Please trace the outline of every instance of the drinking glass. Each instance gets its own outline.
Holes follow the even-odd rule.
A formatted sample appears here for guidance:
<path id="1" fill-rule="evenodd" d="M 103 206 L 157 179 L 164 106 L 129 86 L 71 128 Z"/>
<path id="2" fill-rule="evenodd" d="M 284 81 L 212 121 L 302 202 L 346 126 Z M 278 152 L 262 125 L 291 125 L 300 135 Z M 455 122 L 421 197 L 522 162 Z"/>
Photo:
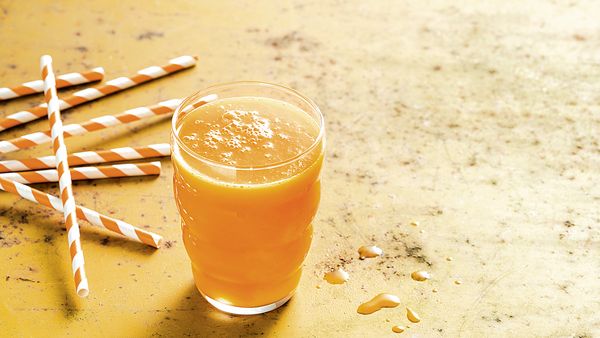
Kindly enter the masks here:
<path id="1" fill-rule="evenodd" d="M 176 110 L 172 120 L 172 160 L 174 167 L 174 191 L 176 203 L 181 217 L 181 226 L 184 246 L 190 259 L 196 287 L 209 303 L 223 311 L 236 314 L 257 314 L 273 310 L 284 304 L 293 294 L 300 280 L 303 262 L 308 252 L 312 238 L 312 221 L 317 211 L 320 198 L 320 173 L 323 161 L 325 144 L 324 120 L 319 108 L 308 98 L 294 90 L 278 85 L 260 82 L 236 82 L 213 86 L 200 91 L 184 100 Z M 302 110 L 318 130 L 313 143 L 298 155 L 280 162 L 264 165 L 229 166 L 201 156 L 183 143 L 179 134 L 182 124 L 191 123 L 184 118 L 209 98 L 218 100 L 242 97 L 275 99 L 292 105 Z M 285 119 L 286 110 L 282 110 L 279 114 Z"/>

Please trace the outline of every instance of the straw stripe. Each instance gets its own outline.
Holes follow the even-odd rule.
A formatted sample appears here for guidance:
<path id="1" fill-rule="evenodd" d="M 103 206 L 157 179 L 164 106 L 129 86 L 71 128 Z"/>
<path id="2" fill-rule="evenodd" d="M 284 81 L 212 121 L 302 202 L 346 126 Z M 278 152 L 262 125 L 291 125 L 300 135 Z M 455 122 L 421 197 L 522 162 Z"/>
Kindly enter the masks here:
<path id="1" fill-rule="evenodd" d="M 89 151 L 70 154 L 68 157 L 68 162 L 70 166 L 79 166 L 89 164 L 106 163 L 149 158 L 168 156 L 170 155 L 170 145 L 166 143 L 137 147 L 131 147 L 117 148 L 99 151 Z M 10 160 L 0 161 L 0 173 L 4 173 L 33 170 L 55 168 L 55 156 L 45 156 L 43 157 L 33 158 L 21 160 Z"/>
<path id="2" fill-rule="evenodd" d="M 56 88 L 62 88 L 87 83 L 102 80 L 104 76 L 104 70 L 101 66 L 84 72 L 77 72 L 60 75 L 56 77 Z M 34 81 L 26 82 L 16 86 L 10 87 L 0 87 L 0 101 L 37 93 L 43 92 L 43 80 L 36 80 Z"/>
<path id="3" fill-rule="evenodd" d="M 56 167 L 63 208 L 64 222 L 66 227 L 72 266 L 72 270 L 74 277 L 77 294 L 82 297 L 86 297 L 89 293 L 89 288 L 85 271 L 83 251 L 81 247 L 79 227 L 75 211 L 76 207 L 72 189 L 71 177 L 67 160 L 67 150 L 64 143 L 62 125 L 54 75 L 52 67 L 52 59 L 48 54 L 41 57 L 40 62 L 42 73 L 42 79 L 44 83 L 44 95 L 47 105 L 47 112 L 51 128 L 51 135 L 53 143 L 53 149 L 57 165 Z"/>
<path id="4" fill-rule="evenodd" d="M 156 248 L 159 248 L 163 238 L 159 235 L 136 227 L 130 224 L 101 214 L 96 211 L 80 206 L 76 206 L 76 212 L 77 218 L 84 220 L 95 226 L 107 229 L 115 233 Z M 56 197 L 19 183 L 0 177 L 0 190 L 12 193 L 20 196 L 25 199 L 51 208 L 59 212 L 63 212 L 62 201 Z"/>
<path id="5" fill-rule="evenodd" d="M 130 164 L 120 164 L 104 166 L 88 167 L 70 168 L 71 180 L 80 180 L 99 179 L 125 177 L 155 175 L 159 175 L 161 170 L 161 165 L 159 161 L 154 162 Z M 59 179 L 57 170 L 50 169 L 44 170 L 6 173 L 0 174 L 1 177 L 20 183 L 27 184 L 53 182 L 57 182 Z"/>
<path id="6" fill-rule="evenodd" d="M 130 77 L 121 77 L 108 81 L 104 84 L 78 91 L 63 100 L 59 101 L 60 105 L 60 109 L 64 110 L 108 95 L 175 72 L 194 66 L 196 62 L 196 58 L 189 56 L 183 56 L 170 60 L 167 65 L 160 66 L 165 72 L 160 74 L 152 70 L 155 66 L 143 69 L 137 72 L 137 74 Z M 43 117 L 46 113 L 46 109 L 44 105 L 40 105 L 31 109 L 12 114 L 0 120 L 0 131 Z"/>
<path id="7" fill-rule="evenodd" d="M 150 106 L 133 108 L 116 115 L 108 115 L 97 117 L 80 124 L 71 124 L 63 126 L 64 137 L 69 137 L 108 128 L 117 125 L 130 123 L 155 116 L 171 114 L 183 100 L 179 99 L 172 99 Z M 10 140 L 0 141 L 0 153 L 6 153 L 35 146 L 41 144 L 51 142 L 51 131 L 44 131 L 24 135 Z M 205 97 L 200 100 L 191 107 L 185 107 L 188 109 L 192 109 L 217 99 L 217 95 L 212 94 Z"/>

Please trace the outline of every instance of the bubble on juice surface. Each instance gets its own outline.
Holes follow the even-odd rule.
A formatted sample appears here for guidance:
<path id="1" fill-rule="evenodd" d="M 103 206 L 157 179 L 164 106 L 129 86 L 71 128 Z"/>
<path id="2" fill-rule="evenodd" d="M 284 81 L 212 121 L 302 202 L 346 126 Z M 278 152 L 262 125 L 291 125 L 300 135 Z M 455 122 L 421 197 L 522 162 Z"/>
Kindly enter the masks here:
<path id="1" fill-rule="evenodd" d="M 228 165 L 235 165 L 236 163 L 235 161 L 231 159 L 231 157 L 233 154 L 233 152 L 222 152 L 221 155 L 221 159 L 220 157 L 221 162 L 222 162 Z"/>
<path id="2" fill-rule="evenodd" d="M 198 137 L 197 133 L 191 133 L 191 134 L 183 136 L 183 140 L 185 141 L 192 142 L 196 141 L 198 138 Z"/>
<path id="3" fill-rule="evenodd" d="M 192 149 L 196 149 L 199 147 L 198 140 L 199 138 L 197 133 L 191 133 L 191 134 L 183 136 L 183 139 L 187 145 L 188 144 Z"/>
<path id="4" fill-rule="evenodd" d="M 226 129 L 239 132 L 249 139 L 266 138 L 272 138 L 273 132 L 270 127 L 270 121 L 263 117 L 261 117 L 258 111 L 228 110 L 222 115 L 223 120 L 228 122 Z"/>
<path id="5" fill-rule="evenodd" d="M 292 158 L 300 154 L 312 144 L 318 134 L 318 128 L 305 112 L 296 107 L 281 101 L 270 99 L 244 98 L 223 99 L 219 102 L 202 106 L 189 114 L 193 123 L 188 124 L 182 123 L 180 134 L 182 141 L 201 156 L 224 164 L 240 166 L 258 166 L 281 162 Z"/>
<path id="6" fill-rule="evenodd" d="M 218 149 L 218 145 L 221 141 L 222 143 L 223 138 L 219 130 L 211 130 L 205 135 L 203 145 L 209 148 L 214 149 Z"/>

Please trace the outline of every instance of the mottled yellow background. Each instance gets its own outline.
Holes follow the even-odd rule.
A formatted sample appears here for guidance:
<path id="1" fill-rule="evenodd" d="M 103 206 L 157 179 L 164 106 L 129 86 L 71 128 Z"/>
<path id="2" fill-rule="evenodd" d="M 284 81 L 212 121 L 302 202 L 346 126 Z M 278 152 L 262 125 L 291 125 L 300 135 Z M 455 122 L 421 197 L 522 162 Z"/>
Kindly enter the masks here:
<path id="1" fill-rule="evenodd" d="M 187 336 L 371 337 L 392 335 L 391 326 L 408 324 L 404 307 L 413 307 L 423 318 L 401 335 L 428 337 L 536 336 L 581 337 L 600 336 L 600 110 L 600 4 L 596 1 L 412 1 L 0 1 L 0 86 L 38 78 L 40 54 L 52 54 L 59 73 L 104 66 L 110 79 L 185 53 L 199 56 L 198 67 L 65 112 L 68 123 L 190 94 L 210 84 L 236 80 L 260 80 L 292 86 L 315 100 L 327 119 L 328 148 L 322 204 L 315 222 L 315 238 L 298 294 L 284 308 L 259 317 L 234 317 L 214 311 L 196 292 L 180 237 L 177 212 L 171 195 L 171 165 L 164 159 L 164 172 L 158 179 L 138 178 L 76 183 L 75 190 L 78 203 L 163 234 L 169 245 L 156 251 L 82 224 L 82 240 L 92 292 L 86 300 L 74 295 L 65 236 L 58 213 L 0 193 L 0 336 Z M 168 119 L 159 118 L 67 140 L 71 152 L 168 141 Z M 402 306 L 363 317 L 355 312 L 358 304 L 381 292 L 393 292 L 401 298 Z M 324 271 L 342 264 L 352 277 L 346 285 L 328 285 L 322 279 Z M 358 261 L 356 248 L 374 242 L 386 251 L 383 258 Z M 0 113 L 7 114 L 40 102 L 40 95 L 0 104 Z M 2 133 L 2 139 L 48 128 L 42 120 Z M 11 154 L 3 158 L 23 158 L 50 154 L 49 145 Z M 410 273 L 418 269 L 430 270 L 434 279 L 420 284 L 411 280 Z M 40 185 L 40 189 L 57 193 L 56 185 Z M 417 219 L 419 227 L 407 225 Z"/>

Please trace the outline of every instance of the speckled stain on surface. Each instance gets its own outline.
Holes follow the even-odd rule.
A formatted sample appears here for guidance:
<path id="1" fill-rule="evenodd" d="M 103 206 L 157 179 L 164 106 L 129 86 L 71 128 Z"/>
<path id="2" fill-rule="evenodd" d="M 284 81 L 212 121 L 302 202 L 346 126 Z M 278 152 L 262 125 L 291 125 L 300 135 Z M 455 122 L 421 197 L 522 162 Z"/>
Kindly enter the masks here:
<path id="1" fill-rule="evenodd" d="M 236 336 L 243 335 L 363 337 L 393 335 L 390 325 L 408 325 L 404 308 L 411 307 L 422 319 L 401 334 L 428 336 L 600 336 L 600 178 L 599 55 L 597 49 L 600 7 L 595 3 L 468 1 L 458 6 L 439 1 L 321 2 L 278 5 L 267 2 L 209 2 L 155 1 L 142 8 L 120 1 L 98 1 L 82 6 L 72 2 L 11 2 L 0 5 L 0 84 L 13 84 L 38 77 L 38 57 L 45 52 L 53 55 L 57 72 L 77 71 L 95 66 L 105 66 L 108 79 L 186 53 L 200 56 L 198 67 L 65 112 L 67 124 L 188 94 L 209 84 L 244 79 L 268 81 L 290 85 L 317 101 L 327 118 L 328 151 L 321 208 L 315 222 L 315 239 L 298 293 L 286 307 L 260 317 L 233 317 L 214 311 L 196 292 L 180 238 L 177 213 L 171 197 L 170 163 L 163 160 L 164 172 L 159 179 L 139 178 L 78 183 L 74 190 L 79 203 L 163 234 L 170 244 L 157 251 L 84 226 L 82 243 L 86 256 L 91 293 L 85 301 L 74 296 L 61 215 L 0 193 L 0 328 L 5 335 L 37 335 L 168 336 L 189 335 Z M 168 119 L 159 118 L 67 140 L 70 151 L 141 145 L 168 140 Z M 403 303 L 397 308 L 362 317 L 354 312 L 361 301 L 381 292 L 397 293 Z M 330 285 L 321 281 L 324 272 L 341 265 L 352 277 L 346 285 Z M 0 104 L 0 112 L 9 113 L 40 103 L 39 95 Z M 377 244 L 386 253 L 380 258 L 359 261 L 356 251 L 359 246 Z M 47 128 L 47 121 L 38 121 L 2 134 L 2 139 Z M 50 154 L 50 147 L 43 146 L 4 157 L 21 158 Z M 434 277 L 423 283 L 411 281 L 410 272 L 427 269 Z M 43 190 L 57 193 L 56 185 L 40 185 Z"/>

